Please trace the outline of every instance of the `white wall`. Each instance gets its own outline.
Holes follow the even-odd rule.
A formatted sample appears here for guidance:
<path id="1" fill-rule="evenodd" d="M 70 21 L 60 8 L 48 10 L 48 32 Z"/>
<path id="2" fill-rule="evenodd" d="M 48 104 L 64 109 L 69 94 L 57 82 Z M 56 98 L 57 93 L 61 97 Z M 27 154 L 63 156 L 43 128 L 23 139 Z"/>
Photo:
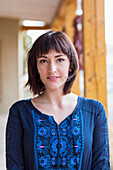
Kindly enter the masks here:
<path id="1" fill-rule="evenodd" d="M 9 108 L 12 103 L 18 99 L 18 28 L 19 30 L 18 24 L 18 20 L 5 19 L 1 18 L 3 19 L 0 19 L 0 45 L 1 43 L 0 52 L 0 73 L 1 71 L 0 76 L 0 113 L 7 113 Z"/>

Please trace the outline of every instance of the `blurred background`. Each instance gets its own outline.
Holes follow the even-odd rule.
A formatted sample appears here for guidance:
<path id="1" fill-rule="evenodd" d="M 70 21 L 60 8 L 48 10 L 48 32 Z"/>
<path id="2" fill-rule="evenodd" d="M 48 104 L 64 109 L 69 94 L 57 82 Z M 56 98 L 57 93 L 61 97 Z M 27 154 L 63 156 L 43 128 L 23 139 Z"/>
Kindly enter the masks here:
<path id="1" fill-rule="evenodd" d="M 0 169 L 5 170 L 5 133 L 6 123 L 8 115 L 8 111 L 10 107 L 15 101 L 28 98 L 33 97 L 29 90 L 24 88 L 24 86 L 27 80 L 27 70 L 26 63 L 27 53 L 30 48 L 32 44 L 37 38 L 39 36 L 47 31 L 51 30 L 58 30 L 66 32 L 73 42 L 77 51 L 79 59 L 79 70 L 77 78 L 72 90 L 76 94 L 90 98 L 96 99 L 102 102 L 105 107 L 108 118 L 109 133 L 110 139 L 110 153 L 111 165 L 113 168 L 113 100 L 113 53 L 113 9 L 112 11 L 113 4 L 113 0 L 43 0 L 7 0 L 0 0 Z"/>

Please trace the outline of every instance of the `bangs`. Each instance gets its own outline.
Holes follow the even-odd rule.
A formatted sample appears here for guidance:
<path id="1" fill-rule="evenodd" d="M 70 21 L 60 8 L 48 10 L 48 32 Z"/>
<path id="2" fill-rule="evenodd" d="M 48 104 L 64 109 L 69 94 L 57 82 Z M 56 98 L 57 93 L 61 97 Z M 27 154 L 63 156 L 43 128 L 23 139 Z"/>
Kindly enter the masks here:
<path id="1" fill-rule="evenodd" d="M 69 50 L 69 45 L 68 47 L 66 40 L 63 38 L 62 33 L 60 36 L 53 34 L 47 34 L 43 39 L 43 37 L 39 39 L 39 41 L 37 47 L 36 54 L 38 58 L 39 56 L 44 54 L 44 55 L 48 53 L 53 50 L 55 50 L 57 52 L 61 52 L 67 55 L 69 51 L 68 48 Z"/>

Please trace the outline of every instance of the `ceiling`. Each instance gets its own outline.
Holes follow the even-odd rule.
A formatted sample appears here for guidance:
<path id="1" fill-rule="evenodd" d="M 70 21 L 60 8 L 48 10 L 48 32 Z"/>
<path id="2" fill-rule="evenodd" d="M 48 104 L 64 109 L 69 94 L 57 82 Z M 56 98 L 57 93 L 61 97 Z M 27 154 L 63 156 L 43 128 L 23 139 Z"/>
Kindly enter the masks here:
<path id="1" fill-rule="evenodd" d="M 45 21 L 47 25 L 48 24 L 51 24 L 55 17 L 57 13 L 60 6 L 62 0 L 0 0 L 0 18 L 9 18 L 23 20 L 34 20 Z"/>

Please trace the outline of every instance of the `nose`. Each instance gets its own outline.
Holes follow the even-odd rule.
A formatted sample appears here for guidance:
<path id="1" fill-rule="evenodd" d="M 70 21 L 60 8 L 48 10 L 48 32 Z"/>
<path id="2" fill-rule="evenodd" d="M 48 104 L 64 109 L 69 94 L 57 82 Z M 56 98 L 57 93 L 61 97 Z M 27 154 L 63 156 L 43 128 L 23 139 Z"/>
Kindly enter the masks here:
<path id="1" fill-rule="evenodd" d="M 56 72 L 56 66 L 54 62 L 50 62 L 48 68 L 48 72 L 53 74 L 54 73 Z"/>

